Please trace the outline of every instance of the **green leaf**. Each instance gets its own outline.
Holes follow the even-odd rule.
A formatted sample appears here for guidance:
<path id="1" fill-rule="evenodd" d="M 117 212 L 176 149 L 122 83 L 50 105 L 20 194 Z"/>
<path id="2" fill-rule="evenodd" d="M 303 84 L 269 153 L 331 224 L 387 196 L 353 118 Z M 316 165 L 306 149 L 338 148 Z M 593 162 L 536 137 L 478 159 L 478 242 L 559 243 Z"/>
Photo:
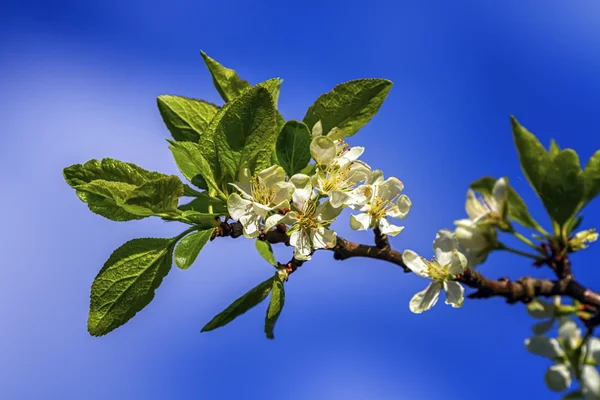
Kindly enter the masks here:
<path id="1" fill-rule="evenodd" d="M 264 240 L 260 240 L 256 239 L 255 244 L 256 248 L 259 253 L 267 262 L 276 267 L 277 267 L 277 263 L 274 256 L 271 244 L 268 242 Z"/>
<path id="2" fill-rule="evenodd" d="M 183 196 L 188 197 L 196 197 L 201 196 L 203 192 L 200 192 L 196 190 L 190 186 L 186 184 L 184 184 L 184 192 Z"/>
<path id="3" fill-rule="evenodd" d="M 226 174 L 230 181 L 237 181 L 239 171 L 243 168 L 248 167 L 251 173 L 262 170 L 270 165 L 270 158 L 275 148 L 275 142 L 277 135 L 276 127 L 275 108 L 270 94 L 264 87 L 256 86 L 246 91 L 240 96 L 227 105 L 224 114 L 216 127 L 215 136 L 218 157 L 221 168 Z"/>
<path id="4" fill-rule="evenodd" d="M 87 203 L 90 210 L 95 213 L 115 221 L 124 221 L 140 219 L 144 217 L 127 211 L 122 206 L 125 200 L 133 190 L 153 180 L 168 177 L 168 175 L 146 170 L 132 163 L 128 163 L 108 158 L 100 160 L 91 160 L 83 164 L 71 165 L 63 170 L 63 175 L 67 183 L 76 190 L 77 196 L 83 201 Z"/>
<path id="5" fill-rule="evenodd" d="M 201 55 L 213 79 L 213 84 L 225 102 L 229 102 L 237 97 L 246 89 L 250 87 L 250 84 L 246 81 L 240 78 L 234 70 L 225 67 L 207 55 L 205 52 L 201 51 Z"/>
<path id="6" fill-rule="evenodd" d="M 67 183 L 74 188 L 82 184 L 89 183 L 95 180 L 102 180 L 114 182 L 122 182 L 137 186 L 139 186 L 151 180 L 163 177 L 168 175 L 160 173 L 146 170 L 132 163 L 124 162 L 109 158 L 105 158 L 100 161 L 94 159 L 89 161 L 84 164 L 75 164 L 68 167 L 63 170 L 63 175 Z"/>
<path id="7" fill-rule="evenodd" d="M 553 221 L 562 226 L 576 213 L 584 192 L 584 181 L 577 154 L 571 149 L 557 151 L 553 149 L 554 157 L 549 154 L 535 136 L 524 128 L 515 118 L 511 116 L 513 135 L 522 169 L 527 179 L 540 198 Z"/>
<path id="8" fill-rule="evenodd" d="M 220 219 L 216 219 L 221 215 L 214 213 L 203 213 L 192 210 L 182 212 L 182 217 L 195 224 L 203 227 L 210 228 L 214 228 L 220 224 Z"/>
<path id="9" fill-rule="evenodd" d="M 162 118 L 174 139 L 177 141 L 185 141 L 198 142 L 200 137 L 219 110 L 218 106 L 201 100 L 197 100 L 184 97 L 168 95 L 162 95 L 157 98 L 157 104 Z"/>
<path id="10" fill-rule="evenodd" d="M 526 227 L 534 229 L 540 229 L 540 226 L 530 214 L 526 204 L 515 190 L 511 187 L 509 187 L 507 199 L 508 209 L 508 217 Z M 492 196 L 492 192 L 496 179 L 492 177 L 487 176 L 473 182 L 470 187 L 473 190 L 487 196 Z M 504 179 L 508 181 L 508 177 Z"/>
<path id="11" fill-rule="evenodd" d="M 123 207 L 125 200 L 136 188 L 136 186 L 122 182 L 116 182 L 101 180 L 95 180 L 89 183 L 77 186 L 76 194 L 83 202 L 87 203 L 88 207 L 92 212 L 114 221 L 127 221 L 141 219 L 145 217 L 128 211 Z"/>
<path id="12" fill-rule="evenodd" d="M 268 91 L 271 95 L 272 96 L 275 107 L 277 107 L 281 84 L 283 83 L 283 80 L 279 78 L 273 78 L 266 81 L 260 83 L 255 86 L 259 86 L 263 87 L 268 90 Z"/>
<path id="13" fill-rule="evenodd" d="M 178 202 L 179 198 L 183 196 L 184 188 L 180 180 L 177 176 L 168 176 L 166 177 L 157 179 L 146 183 L 131 192 L 122 205 L 125 210 L 133 214 L 141 216 L 148 216 L 162 214 L 177 213 Z"/>
<path id="14" fill-rule="evenodd" d="M 546 172 L 546 176 L 541 185 L 541 192 L 546 200 L 544 203 L 547 210 L 556 222 L 561 226 L 571 219 L 577 211 L 584 194 L 584 178 L 580 166 L 579 158 L 576 152 L 571 149 L 565 149 L 560 151 L 554 158 Z"/>
<path id="15" fill-rule="evenodd" d="M 551 139 L 551 144 L 549 149 L 549 153 L 552 159 L 553 158 L 560 152 L 560 149 L 558 145 L 554 139 Z"/>
<path id="16" fill-rule="evenodd" d="M 286 122 L 277 139 L 276 148 L 277 159 L 279 163 L 284 169 L 289 177 L 297 173 L 307 166 L 311 158 L 310 149 L 311 135 L 309 130 L 305 123 L 295 121 Z"/>
<path id="17" fill-rule="evenodd" d="M 210 239 L 215 229 L 208 229 L 195 232 L 181 239 L 175 248 L 174 255 L 175 264 L 182 269 L 188 269 L 194 262 L 202 249 Z"/>
<path id="18" fill-rule="evenodd" d="M 94 336 L 102 336 L 124 324 L 153 300 L 155 291 L 171 269 L 172 239 L 143 238 L 129 241 L 114 251 L 96 277 L 92 285 L 90 308 L 88 322 L 88 332 Z"/>
<path id="19" fill-rule="evenodd" d="M 202 192 L 197 198 L 186 204 L 179 206 L 179 210 L 185 211 L 192 210 L 201 213 L 211 213 L 210 209 L 212 208 L 212 212 L 221 216 L 227 215 L 227 208 L 225 203 L 220 199 L 209 196 L 207 192 Z"/>
<path id="20" fill-rule="evenodd" d="M 328 133 L 334 127 L 340 129 L 344 136 L 351 136 L 368 123 L 378 111 L 388 94 L 392 86 L 392 82 L 385 79 L 357 79 L 337 85 L 331 91 L 320 96 L 309 108 L 303 120 L 310 129 L 321 119 L 324 134 Z"/>
<path id="21" fill-rule="evenodd" d="M 282 278 L 277 272 L 272 282 L 271 296 L 269 306 L 267 310 L 265 321 L 265 333 L 267 338 L 274 339 L 274 328 L 283 308 L 285 300 L 285 293 Z"/>
<path id="22" fill-rule="evenodd" d="M 236 300 L 223 311 L 216 316 L 202 328 L 201 332 L 211 331 L 218 328 L 226 325 L 236 318 L 262 302 L 268 295 L 272 288 L 273 280 L 277 278 L 274 276 L 261 283 Z"/>
<path id="23" fill-rule="evenodd" d="M 217 182 L 216 182 L 213 170 L 201 151 L 199 144 L 188 142 L 176 142 L 170 141 L 171 146 L 169 146 L 172 152 L 177 165 L 184 176 L 190 181 L 196 179 L 200 176 L 206 181 L 210 188 L 218 193 L 222 193 Z"/>
<path id="24" fill-rule="evenodd" d="M 584 194 L 582 199 L 582 203 L 580 209 L 586 205 L 597 196 L 600 194 L 600 150 L 597 150 L 588 161 L 583 172 L 584 186 Z"/>

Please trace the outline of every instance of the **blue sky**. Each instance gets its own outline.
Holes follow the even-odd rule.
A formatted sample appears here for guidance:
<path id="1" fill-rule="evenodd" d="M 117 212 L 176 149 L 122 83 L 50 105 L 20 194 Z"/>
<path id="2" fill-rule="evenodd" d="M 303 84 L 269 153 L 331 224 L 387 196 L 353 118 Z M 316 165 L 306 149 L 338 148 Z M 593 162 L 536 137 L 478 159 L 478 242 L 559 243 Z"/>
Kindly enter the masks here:
<path id="1" fill-rule="evenodd" d="M 201 327 L 232 300 L 270 275 L 272 268 L 258 258 L 250 241 L 212 241 L 189 271 L 172 270 L 150 306 L 123 327 L 102 338 L 92 338 L 85 332 L 90 283 L 113 249 L 133 237 L 174 237 L 182 228 L 156 220 L 117 224 L 89 212 L 62 179 L 61 168 L 93 158 L 112 157 L 167 173 L 178 173 L 164 139 L 169 137 L 155 106 L 155 96 L 168 93 L 219 101 L 198 53 L 201 49 L 253 83 L 276 76 L 284 78 L 279 107 L 286 118 L 301 118 L 314 99 L 340 82 L 359 77 L 384 77 L 396 83 L 378 116 L 350 141 L 366 147 L 365 162 L 401 179 L 414 204 L 403 232 L 392 244 L 428 255 L 435 232 L 462 217 L 467 184 L 483 175 L 508 176 L 540 221 L 545 221 L 542 208 L 520 172 L 507 118 L 512 113 L 547 145 L 552 137 L 562 146 L 577 149 L 584 163 L 600 145 L 600 78 L 600 5 L 594 1 L 483 1 L 273 2 L 110 1 L 9 1 L 0 15 L 0 99 L 1 119 L 0 175 L 3 185 L 0 208 L 4 210 L 1 249 L 4 256 L 0 309 L 0 397 L 10 399 L 171 399 L 459 399 L 554 398 L 542 384 L 546 361 L 527 354 L 523 345 L 533 323 L 522 306 L 508 306 L 500 300 L 468 301 L 460 311 L 441 304 L 419 317 L 408 310 L 408 300 L 428 283 L 387 264 L 364 260 L 336 261 L 322 253 L 290 278 L 286 306 L 276 329 L 276 341 L 266 341 L 261 330 L 266 303 L 223 329 L 200 335 Z M 525 260 L 498 253 L 480 268 L 489 277 L 549 276 L 547 272 L 533 270 Z M 577 277 L 598 290 L 598 245 L 574 257 Z M 587 208 L 583 227 L 598 227 L 600 201 Z M 368 243 L 370 235 L 350 231 L 345 222 L 338 224 L 340 235 Z"/>

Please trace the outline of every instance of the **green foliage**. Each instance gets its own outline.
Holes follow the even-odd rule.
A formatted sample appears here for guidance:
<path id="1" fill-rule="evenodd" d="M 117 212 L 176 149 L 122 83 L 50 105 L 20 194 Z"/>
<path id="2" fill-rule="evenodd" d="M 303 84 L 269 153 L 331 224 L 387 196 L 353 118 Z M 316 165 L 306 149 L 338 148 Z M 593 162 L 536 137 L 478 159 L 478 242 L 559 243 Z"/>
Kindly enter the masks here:
<path id="1" fill-rule="evenodd" d="M 139 219 L 149 216 L 176 213 L 178 200 L 183 194 L 184 188 L 179 178 L 145 170 L 134 164 L 107 158 L 101 161 L 91 160 L 84 164 L 76 164 L 64 169 L 63 174 L 67 183 L 76 190 L 77 196 L 86 203 L 91 211 L 114 221 L 125 221 Z"/>
<path id="2" fill-rule="evenodd" d="M 265 240 L 261 240 L 257 239 L 255 242 L 255 245 L 258 252 L 268 263 L 276 267 L 277 267 L 277 263 L 274 256 L 271 244 Z"/>
<path id="3" fill-rule="evenodd" d="M 321 119 L 324 135 L 336 126 L 342 132 L 343 136 L 351 136 L 368 123 L 378 111 L 389 92 L 392 86 L 392 82 L 384 79 L 357 79 L 337 85 L 329 92 L 322 95 L 309 107 L 303 120 L 310 129 Z"/>
<path id="4" fill-rule="evenodd" d="M 517 222 L 522 225 L 533 229 L 540 230 L 540 226 L 530 214 L 528 209 L 525 203 L 516 191 L 511 187 L 509 187 L 507 199 L 508 209 L 508 215 L 510 219 Z M 471 184 L 470 188 L 477 192 L 481 193 L 483 195 L 491 196 L 496 179 L 488 176 L 475 181 Z M 504 179 L 508 181 L 508 177 Z"/>
<path id="5" fill-rule="evenodd" d="M 190 142 L 179 142 L 169 141 L 171 150 L 178 167 L 182 173 L 190 182 L 200 176 L 206 181 L 210 190 L 218 194 L 225 200 L 227 196 L 221 191 L 214 175 L 214 172 L 201 149 L 201 145 Z"/>
<path id="6" fill-rule="evenodd" d="M 310 148 L 311 138 L 311 134 L 306 124 L 296 121 L 287 121 L 279 134 L 276 145 L 276 153 L 278 162 L 284 169 L 289 177 L 297 173 L 307 166 L 311 158 Z"/>
<path id="7" fill-rule="evenodd" d="M 584 186 L 584 194 L 581 200 L 582 202 L 580 208 L 582 208 L 586 205 L 593 199 L 600 194 L 600 150 L 597 150 L 588 161 L 585 167 L 583 172 Z"/>
<path id="8" fill-rule="evenodd" d="M 162 118 L 174 139 L 177 141 L 184 141 L 197 142 L 209 123 L 214 118 L 220 107 L 202 100 L 197 100 L 184 97 L 168 95 L 162 95 L 157 98 L 157 104 Z"/>
<path id="9" fill-rule="evenodd" d="M 201 213 L 214 213 L 220 215 L 227 215 L 227 210 L 225 202 L 220 199 L 209 196 L 207 192 L 201 192 L 195 199 L 188 203 L 183 205 L 179 206 L 179 210 L 184 211 L 192 210 Z"/>
<path id="10" fill-rule="evenodd" d="M 188 221 L 193 223 L 197 226 L 204 228 L 213 228 L 219 225 L 220 221 L 218 218 L 221 214 L 211 213 L 203 213 L 192 210 L 188 210 L 183 212 L 181 216 Z"/>
<path id="11" fill-rule="evenodd" d="M 283 281 L 281 275 L 277 273 L 272 280 L 272 285 L 270 301 L 267 311 L 265 321 L 265 334 L 268 339 L 274 339 L 274 328 L 283 308 L 285 300 L 285 294 Z"/>
<path id="12" fill-rule="evenodd" d="M 96 277 L 92 285 L 90 308 L 88 322 L 88 330 L 91 335 L 96 336 L 104 335 L 124 324 L 147 305 L 154 298 L 154 293 L 170 270 L 174 239 L 143 238 L 129 241 L 114 251 Z"/>
<path id="13" fill-rule="evenodd" d="M 182 269 L 188 269 L 194 262 L 202 249 L 210 239 L 215 229 L 210 229 L 202 230 L 192 233 L 180 240 L 175 248 L 174 255 L 175 264 Z"/>
<path id="14" fill-rule="evenodd" d="M 250 87 L 250 84 L 246 81 L 240 78 L 234 70 L 225 67 L 207 55 L 205 52 L 201 51 L 201 55 L 212 77 L 214 85 L 224 101 L 229 102 L 237 97 L 246 89 Z"/>
<path id="15" fill-rule="evenodd" d="M 224 114 L 216 126 L 215 133 L 215 139 L 219 164 L 227 180 L 236 181 L 240 170 L 246 167 L 253 173 L 261 170 L 271 165 L 271 154 L 273 153 L 277 136 L 276 126 L 275 109 L 271 95 L 264 87 L 256 86 L 248 90 L 224 107 Z"/>
<path id="16" fill-rule="evenodd" d="M 273 280 L 277 279 L 278 273 L 276 275 L 266 280 L 258 285 L 236 300 L 223 311 L 216 316 L 202 328 L 201 332 L 211 331 L 218 328 L 226 325 L 238 317 L 265 300 L 271 290 L 272 290 Z"/>
<path id="17" fill-rule="evenodd" d="M 527 179 L 542 201 L 551 218 L 559 227 L 563 227 L 577 212 L 584 194 L 584 178 L 581 170 L 577 153 L 570 149 L 558 150 L 558 146 L 551 146 L 552 155 L 546 151 L 537 138 L 523 127 L 516 119 L 511 117 L 514 139 L 522 169 Z"/>

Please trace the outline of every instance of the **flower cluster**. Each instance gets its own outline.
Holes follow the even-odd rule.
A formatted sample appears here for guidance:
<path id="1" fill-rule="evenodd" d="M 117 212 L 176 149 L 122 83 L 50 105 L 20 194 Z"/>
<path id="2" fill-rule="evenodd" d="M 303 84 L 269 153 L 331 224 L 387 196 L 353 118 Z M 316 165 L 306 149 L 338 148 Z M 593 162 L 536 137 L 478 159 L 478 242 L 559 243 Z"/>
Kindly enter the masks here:
<path id="1" fill-rule="evenodd" d="M 370 166 L 358 159 L 365 150 L 361 147 L 349 147 L 336 127 L 324 135 L 320 121 L 313 126 L 310 153 L 315 162 L 314 174 L 310 175 L 299 173 L 288 178 L 283 168 L 277 165 L 272 166 L 252 177 L 247 170 L 242 171 L 238 182 L 232 185 L 239 193 L 230 194 L 227 205 L 229 216 L 243 225 L 243 232 L 246 237 L 255 238 L 277 226 L 285 225 L 290 236 L 290 243 L 294 248 L 294 258 L 298 260 L 309 260 L 316 249 L 335 247 L 337 234 L 329 228 L 345 207 L 358 212 L 350 217 L 350 226 L 356 230 L 379 229 L 382 234 L 395 236 L 404 229 L 389 222 L 388 217 L 403 219 L 411 209 L 411 200 L 402 193 L 403 183 L 393 176 L 385 180 L 380 170 L 373 171 Z"/>
<path id="2" fill-rule="evenodd" d="M 552 360 L 554 364 L 548 368 L 545 377 L 546 385 L 553 391 L 561 392 L 569 388 L 574 380 L 579 381 L 582 395 L 588 400 L 595 400 L 600 398 L 600 376 L 596 368 L 600 361 L 600 340 L 594 337 L 582 338 L 580 330 L 572 319 L 565 317 L 561 317 L 559 323 L 559 331 L 558 338 L 551 338 L 541 335 L 536 335 L 525 340 L 525 346 L 529 352 Z"/>

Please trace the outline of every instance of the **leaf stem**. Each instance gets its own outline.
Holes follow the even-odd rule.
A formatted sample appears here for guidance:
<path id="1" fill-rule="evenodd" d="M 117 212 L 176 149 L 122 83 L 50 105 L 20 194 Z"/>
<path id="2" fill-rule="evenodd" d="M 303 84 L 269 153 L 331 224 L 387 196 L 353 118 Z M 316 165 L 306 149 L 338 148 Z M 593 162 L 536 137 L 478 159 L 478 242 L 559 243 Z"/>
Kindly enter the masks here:
<path id="1" fill-rule="evenodd" d="M 544 254 L 543 250 L 538 246 L 537 246 L 529 239 L 520 233 L 513 230 L 511 233 L 518 239 L 541 254 Z"/>
<path id="2" fill-rule="evenodd" d="M 536 255 L 526 252 L 507 246 L 504 244 L 498 241 L 498 245 L 497 249 L 499 250 L 503 250 L 514 254 L 519 255 L 536 260 L 540 260 L 540 256 Z"/>

